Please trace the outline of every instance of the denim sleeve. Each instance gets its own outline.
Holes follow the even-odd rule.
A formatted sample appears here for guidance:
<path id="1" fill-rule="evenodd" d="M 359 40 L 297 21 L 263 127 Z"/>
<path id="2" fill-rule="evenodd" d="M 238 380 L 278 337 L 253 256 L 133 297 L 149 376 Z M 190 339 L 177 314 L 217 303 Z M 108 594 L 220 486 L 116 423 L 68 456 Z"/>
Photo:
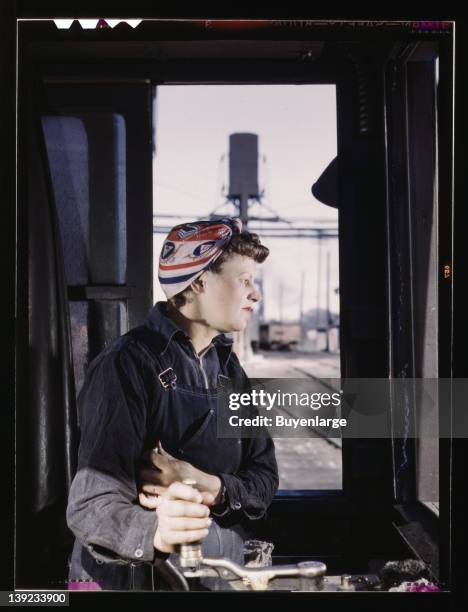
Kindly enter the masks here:
<path id="1" fill-rule="evenodd" d="M 226 487 L 228 503 L 231 510 L 236 511 L 242 510 L 249 519 L 258 519 L 263 517 L 272 501 L 279 484 L 278 472 L 273 440 L 269 438 L 243 439 L 246 447 L 246 453 L 240 470 L 234 474 L 219 474 Z M 221 515 L 227 513 L 227 509 Z"/>
<path id="2" fill-rule="evenodd" d="M 148 510 L 134 503 L 135 493 L 134 485 L 117 479 L 105 473 L 89 468 L 82 468 L 75 476 L 70 491 L 66 516 L 68 525 L 76 537 L 97 560 L 122 564 L 138 561 L 154 562 L 164 554 L 157 555 L 153 543 L 157 522 L 156 511 Z"/>
<path id="3" fill-rule="evenodd" d="M 78 399 L 81 435 L 78 462 L 78 469 L 70 490 L 67 511 L 67 523 L 78 540 L 100 561 L 119 563 L 142 562 L 156 562 L 163 554 L 154 549 L 153 540 L 157 525 L 156 512 L 139 507 L 136 481 L 139 458 L 143 451 L 147 428 L 151 386 L 146 379 L 150 371 L 136 352 L 124 347 L 119 350 L 104 352 L 90 365 L 84 385 Z"/>

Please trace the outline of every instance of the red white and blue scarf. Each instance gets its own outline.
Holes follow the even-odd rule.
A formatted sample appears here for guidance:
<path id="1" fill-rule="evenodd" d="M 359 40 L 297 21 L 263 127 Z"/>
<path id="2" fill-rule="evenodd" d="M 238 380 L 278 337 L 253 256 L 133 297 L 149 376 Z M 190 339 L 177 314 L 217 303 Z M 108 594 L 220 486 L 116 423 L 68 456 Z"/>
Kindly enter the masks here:
<path id="1" fill-rule="evenodd" d="M 187 288 L 192 282 L 213 264 L 227 246 L 233 234 L 242 232 L 242 222 L 239 218 L 223 217 L 212 221 L 197 221 L 178 225 L 172 228 L 162 246 L 159 262 L 159 281 L 165 294 L 168 299 Z"/>

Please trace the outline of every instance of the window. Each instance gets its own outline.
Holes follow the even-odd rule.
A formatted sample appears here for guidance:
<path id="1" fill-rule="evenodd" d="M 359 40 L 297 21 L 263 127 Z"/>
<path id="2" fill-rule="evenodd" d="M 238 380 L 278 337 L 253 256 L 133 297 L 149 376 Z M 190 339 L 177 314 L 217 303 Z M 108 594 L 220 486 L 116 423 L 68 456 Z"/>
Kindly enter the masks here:
<path id="1" fill-rule="evenodd" d="M 333 160 L 337 154 L 335 85 L 199 85 L 180 86 L 158 86 L 155 96 L 154 126 L 155 134 L 154 169 L 154 267 L 156 271 L 162 243 L 169 229 L 179 223 L 216 214 L 239 216 L 242 197 L 235 166 L 250 163 L 252 167 L 245 197 L 249 216 L 248 229 L 259 233 L 262 243 L 269 247 L 270 255 L 258 269 L 257 285 L 263 296 L 257 316 L 245 334 L 235 333 L 235 349 L 251 378 L 302 378 L 338 379 L 340 375 L 339 337 L 338 215 L 336 207 L 325 205 L 311 194 L 311 188 L 319 179 L 327 181 L 327 187 L 336 190 Z M 342 489 L 341 439 L 307 438 L 275 438 L 280 475 L 280 490 Z M 166 300 L 155 273 L 154 300 Z"/>

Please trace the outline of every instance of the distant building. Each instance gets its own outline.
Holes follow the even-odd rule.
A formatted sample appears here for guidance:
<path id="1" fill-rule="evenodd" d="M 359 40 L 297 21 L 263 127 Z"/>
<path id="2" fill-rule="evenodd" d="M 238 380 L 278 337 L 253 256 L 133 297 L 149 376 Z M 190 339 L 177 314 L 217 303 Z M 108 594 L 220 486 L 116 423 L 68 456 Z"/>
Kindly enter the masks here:
<path id="1" fill-rule="evenodd" d="M 264 323 L 259 325 L 259 347 L 268 350 L 293 350 L 298 346 L 302 339 L 302 333 L 300 324 L 296 323 L 290 323 L 286 322 L 280 323 L 271 322 L 269 323 Z"/>

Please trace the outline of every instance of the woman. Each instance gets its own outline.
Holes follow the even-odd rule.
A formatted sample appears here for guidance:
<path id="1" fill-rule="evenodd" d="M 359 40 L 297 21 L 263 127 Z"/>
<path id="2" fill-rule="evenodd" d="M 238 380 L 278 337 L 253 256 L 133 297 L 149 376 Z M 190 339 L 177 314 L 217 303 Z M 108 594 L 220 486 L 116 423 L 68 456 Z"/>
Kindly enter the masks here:
<path id="1" fill-rule="evenodd" d="M 253 283 L 256 266 L 267 258 L 268 251 L 255 234 L 243 232 L 241 220 L 226 217 L 215 221 L 200 221 L 174 227 L 163 244 L 159 265 L 159 281 L 169 301 L 156 303 L 146 324 L 135 328 L 108 346 L 90 365 L 79 399 L 81 438 L 77 472 L 70 491 L 66 520 L 76 537 L 70 568 L 70 580 L 88 579 L 103 589 L 153 588 L 153 567 L 175 553 L 177 545 L 203 539 L 203 555 L 226 556 L 242 564 L 243 541 L 252 522 L 264 515 L 278 486 L 278 475 L 272 439 L 221 439 L 217 437 L 217 421 L 223 384 L 229 379 L 247 379 L 226 333 L 244 330 L 260 296 Z M 141 460 L 150 454 L 155 470 L 141 469 Z M 196 479 L 198 491 L 180 482 L 187 477 Z M 138 497 L 138 484 L 142 480 L 143 487 Z"/>

